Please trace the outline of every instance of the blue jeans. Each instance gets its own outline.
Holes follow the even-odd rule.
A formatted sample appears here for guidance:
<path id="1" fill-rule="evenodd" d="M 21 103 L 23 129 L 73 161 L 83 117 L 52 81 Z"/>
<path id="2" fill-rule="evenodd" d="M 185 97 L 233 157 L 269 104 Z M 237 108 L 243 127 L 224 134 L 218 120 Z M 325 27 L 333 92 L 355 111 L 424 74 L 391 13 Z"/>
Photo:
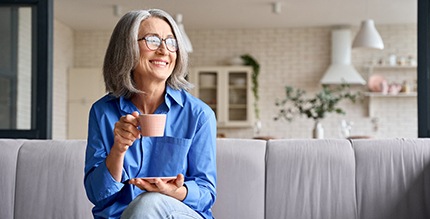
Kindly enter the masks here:
<path id="1" fill-rule="evenodd" d="M 203 219 L 200 215 L 192 209 L 180 201 L 176 199 L 166 195 L 160 193 L 152 192 L 145 192 L 140 195 L 133 200 L 124 211 L 121 216 L 121 219 L 174 219 Z"/>

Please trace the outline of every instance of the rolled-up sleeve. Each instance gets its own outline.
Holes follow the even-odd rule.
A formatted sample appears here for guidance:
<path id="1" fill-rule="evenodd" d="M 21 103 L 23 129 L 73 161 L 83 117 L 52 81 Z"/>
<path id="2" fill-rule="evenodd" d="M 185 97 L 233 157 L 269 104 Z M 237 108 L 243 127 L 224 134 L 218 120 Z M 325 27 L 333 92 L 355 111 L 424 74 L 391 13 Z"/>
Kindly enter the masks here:
<path id="1" fill-rule="evenodd" d="M 106 143 L 101 134 L 101 130 L 99 126 L 99 121 L 97 118 L 96 111 L 93 107 L 90 111 L 89 121 L 88 138 L 86 152 L 85 171 L 84 184 L 88 198 L 94 205 L 99 206 L 110 201 L 122 189 L 124 185 L 122 182 L 117 182 L 112 176 L 107 168 L 105 161 L 108 153 Z M 127 178 L 124 169 L 123 171 L 123 182 Z"/>

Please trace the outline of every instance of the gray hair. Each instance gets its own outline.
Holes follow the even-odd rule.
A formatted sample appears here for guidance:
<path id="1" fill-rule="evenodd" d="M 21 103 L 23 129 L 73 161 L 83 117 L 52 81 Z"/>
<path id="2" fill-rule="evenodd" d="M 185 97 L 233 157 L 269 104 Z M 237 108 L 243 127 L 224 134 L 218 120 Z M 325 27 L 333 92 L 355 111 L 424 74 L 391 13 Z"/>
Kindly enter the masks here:
<path id="1" fill-rule="evenodd" d="M 166 83 L 173 88 L 179 90 L 181 89 L 188 90 L 193 86 L 185 79 L 188 69 L 188 54 L 184 46 L 185 45 L 183 37 L 175 21 L 169 14 L 162 10 L 158 9 L 150 9 L 148 10 L 141 10 L 131 11 L 127 13 L 119 20 L 112 33 L 108 47 L 105 55 L 103 67 L 103 74 L 105 83 L 106 91 L 111 93 L 117 97 L 122 96 L 129 98 L 136 93 L 142 93 L 135 85 L 132 74 L 139 61 L 140 53 L 138 42 L 138 34 L 141 22 L 151 17 L 156 17 L 164 20 L 169 24 L 178 43 L 177 57 L 175 66 L 172 73 Z"/>

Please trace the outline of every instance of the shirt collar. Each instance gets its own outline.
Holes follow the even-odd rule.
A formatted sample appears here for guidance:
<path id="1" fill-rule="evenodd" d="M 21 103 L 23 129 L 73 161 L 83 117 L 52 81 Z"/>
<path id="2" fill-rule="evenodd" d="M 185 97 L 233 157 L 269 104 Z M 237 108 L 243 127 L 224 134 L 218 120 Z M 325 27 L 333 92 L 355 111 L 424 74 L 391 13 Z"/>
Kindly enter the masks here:
<path id="1" fill-rule="evenodd" d="M 179 90 L 174 89 L 169 86 L 166 86 L 165 105 L 170 109 L 172 105 L 176 103 L 182 107 L 183 107 L 184 103 L 184 102 L 183 98 L 181 94 L 182 92 Z M 131 102 L 131 100 L 124 97 L 125 96 L 120 96 L 119 100 L 120 108 L 121 110 L 127 114 L 129 114 L 133 112 L 134 111 L 138 111 L 138 110 L 135 105 Z"/>
<path id="2" fill-rule="evenodd" d="M 125 96 L 120 96 L 119 99 L 119 103 L 121 111 L 124 112 L 123 115 L 128 114 L 130 114 L 135 111 L 139 111 L 138 110 L 135 105 L 131 102 L 131 100 L 124 97 Z"/>
<path id="3" fill-rule="evenodd" d="M 177 104 L 178 104 L 182 107 L 184 106 L 184 102 L 181 90 L 177 90 L 172 88 L 169 86 L 167 86 L 166 89 L 166 93 L 165 102 L 169 108 L 170 108 L 173 103 L 172 101 L 173 101 Z M 171 98 L 168 98 L 169 97 Z"/>

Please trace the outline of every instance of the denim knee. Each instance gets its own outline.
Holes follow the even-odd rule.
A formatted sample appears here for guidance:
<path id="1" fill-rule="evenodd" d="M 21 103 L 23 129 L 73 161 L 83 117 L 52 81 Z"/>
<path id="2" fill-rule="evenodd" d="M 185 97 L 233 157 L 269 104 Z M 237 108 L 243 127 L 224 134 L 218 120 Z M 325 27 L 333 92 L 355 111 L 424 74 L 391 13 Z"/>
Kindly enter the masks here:
<path id="1" fill-rule="evenodd" d="M 162 209 L 166 207 L 163 203 L 163 195 L 159 193 L 149 192 L 145 192 L 135 198 L 129 205 L 122 214 L 121 218 L 125 218 L 129 219 L 136 218 L 164 218 Z"/>
<path id="2" fill-rule="evenodd" d="M 140 195 L 134 199 L 124 211 L 121 217 L 123 219 L 132 219 L 136 218 L 143 219 L 156 219 L 160 218 L 169 219 L 179 218 L 184 219 L 184 218 L 195 219 L 203 219 L 199 214 L 183 203 L 173 198 L 160 193 L 152 192 L 145 192 Z"/>

